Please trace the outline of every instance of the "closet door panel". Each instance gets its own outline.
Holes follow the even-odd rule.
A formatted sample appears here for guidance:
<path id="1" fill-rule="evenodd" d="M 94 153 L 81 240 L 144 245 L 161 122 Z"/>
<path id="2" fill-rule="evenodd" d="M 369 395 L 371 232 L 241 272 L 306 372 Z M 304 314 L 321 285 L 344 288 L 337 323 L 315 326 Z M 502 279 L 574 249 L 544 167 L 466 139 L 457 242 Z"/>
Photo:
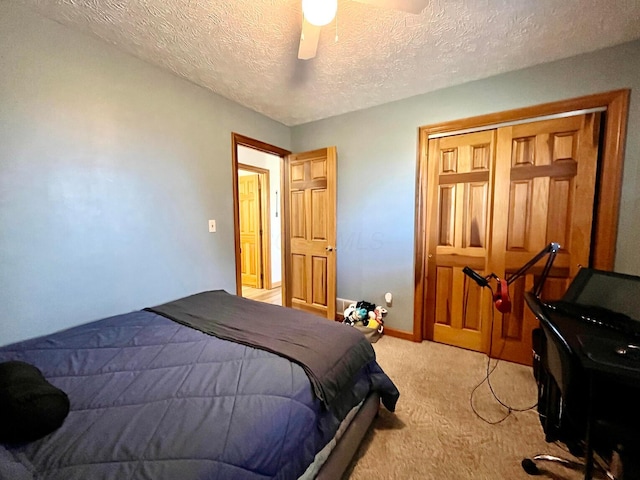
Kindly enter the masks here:
<path id="1" fill-rule="evenodd" d="M 518 270 L 550 242 L 558 242 L 561 247 L 543 295 L 549 300 L 559 298 L 581 265 L 589 265 L 589 260 L 600 122 L 599 113 L 590 114 L 524 124 L 497 129 L 497 141 L 492 240 L 492 248 L 489 254 L 490 269 L 502 278 L 507 278 Z M 531 331 L 537 324 L 536 318 L 520 304 L 523 293 L 533 286 L 545 263 L 545 257 L 521 279 L 511 285 L 510 292 L 514 302 L 512 313 L 501 316 L 493 332 L 492 355 L 527 364 L 531 363 Z M 500 205 L 508 205 L 508 215 L 500 215 Z"/>
<path id="2" fill-rule="evenodd" d="M 491 184 L 495 130 L 429 140 L 429 175 L 431 188 L 428 200 L 429 235 L 428 248 L 428 292 L 427 313 L 434 326 L 434 340 L 440 342 L 479 351 L 486 351 L 490 335 L 490 295 L 486 289 L 482 289 L 461 271 L 466 265 L 486 275 L 487 249 L 489 239 Z"/>

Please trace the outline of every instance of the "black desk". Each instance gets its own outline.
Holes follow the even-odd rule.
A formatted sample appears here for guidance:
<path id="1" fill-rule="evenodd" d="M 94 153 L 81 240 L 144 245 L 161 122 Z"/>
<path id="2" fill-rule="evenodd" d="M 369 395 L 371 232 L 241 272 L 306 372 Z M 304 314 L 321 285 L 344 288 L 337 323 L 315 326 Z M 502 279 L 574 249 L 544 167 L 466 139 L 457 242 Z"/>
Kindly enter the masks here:
<path id="1" fill-rule="evenodd" d="M 635 448 L 636 442 L 640 443 L 640 430 L 635 430 L 634 426 L 640 425 L 640 360 L 628 358 L 615 352 L 618 348 L 626 346 L 630 343 L 640 343 L 640 338 L 631 338 L 623 333 L 609 328 L 593 324 L 551 309 L 540 301 L 531 293 L 525 293 L 525 299 L 528 306 L 544 327 L 552 330 L 559 340 L 567 346 L 581 367 L 588 383 L 587 388 L 588 393 L 587 418 L 585 427 L 586 459 L 585 479 L 591 479 L 593 470 L 593 444 L 598 439 L 593 436 L 598 433 L 594 426 L 601 418 L 611 422 L 624 422 L 621 428 L 632 429 L 638 438 L 633 440 Z"/>

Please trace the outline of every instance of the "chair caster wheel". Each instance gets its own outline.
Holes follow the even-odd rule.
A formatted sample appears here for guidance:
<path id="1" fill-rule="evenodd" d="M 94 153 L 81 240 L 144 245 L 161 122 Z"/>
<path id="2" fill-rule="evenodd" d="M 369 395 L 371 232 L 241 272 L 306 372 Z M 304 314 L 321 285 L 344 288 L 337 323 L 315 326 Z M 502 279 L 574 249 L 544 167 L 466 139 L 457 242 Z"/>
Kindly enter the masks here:
<path id="1" fill-rule="evenodd" d="M 521 461 L 521 465 L 527 474 L 532 475 L 540 475 L 540 471 L 534 461 L 529 458 L 526 458 Z"/>

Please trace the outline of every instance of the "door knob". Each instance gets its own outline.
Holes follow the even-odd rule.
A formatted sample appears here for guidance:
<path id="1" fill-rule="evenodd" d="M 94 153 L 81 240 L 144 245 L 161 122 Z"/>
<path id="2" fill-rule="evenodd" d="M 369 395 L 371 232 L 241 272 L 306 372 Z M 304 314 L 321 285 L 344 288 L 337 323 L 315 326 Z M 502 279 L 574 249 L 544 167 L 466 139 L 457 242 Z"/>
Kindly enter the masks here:
<path id="1" fill-rule="evenodd" d="M 326 251 L 330 252 L 335 250 L 334 247 L 330 246 L 327 246 L 326 249 Z"/>

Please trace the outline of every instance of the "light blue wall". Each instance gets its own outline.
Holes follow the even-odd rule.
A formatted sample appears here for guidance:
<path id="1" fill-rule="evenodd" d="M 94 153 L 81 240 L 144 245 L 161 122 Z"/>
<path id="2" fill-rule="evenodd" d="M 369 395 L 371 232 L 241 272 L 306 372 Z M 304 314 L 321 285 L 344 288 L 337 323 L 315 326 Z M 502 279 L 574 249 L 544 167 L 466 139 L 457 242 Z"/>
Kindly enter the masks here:
<path id="1" fill-rule="evenodd" d="M 231 131 L 289 149 L 291 129 L 117 50 L 103 42 L 78 33 L 13 4 L 0 1 L 0 344 L 5 344 L 94 319 L 138 309 L 206 289 L 221 288 L 235 292 L 231 152 Z M 217 219 L 217 234 L 208 234 L 207 219 Z"/>
<path id="2" fill-rule="evenodd" d="M 404 100 L 295 127 L 292 134 L 293 151 L 304 151 L 336 144 L 338 152 L 338 297 L 358 300 L 365 299 L 381 305 L 385 291 L 394 292 L 394 302 L 386 321 L 387 326 L 407 331 L 412 331 L 414 286 L 414 229 L 416 165 L 418 138 L 418 127 L 431 124 L 623 88 L 632 88 L 629 123 L 616 260 L 616 271 L 640 275 L 640 258 L 637 239 L 640 235 L 640 115 L 638 95 L 640 88 L 640 41 L 613 48 L 441 90 Z"/>

